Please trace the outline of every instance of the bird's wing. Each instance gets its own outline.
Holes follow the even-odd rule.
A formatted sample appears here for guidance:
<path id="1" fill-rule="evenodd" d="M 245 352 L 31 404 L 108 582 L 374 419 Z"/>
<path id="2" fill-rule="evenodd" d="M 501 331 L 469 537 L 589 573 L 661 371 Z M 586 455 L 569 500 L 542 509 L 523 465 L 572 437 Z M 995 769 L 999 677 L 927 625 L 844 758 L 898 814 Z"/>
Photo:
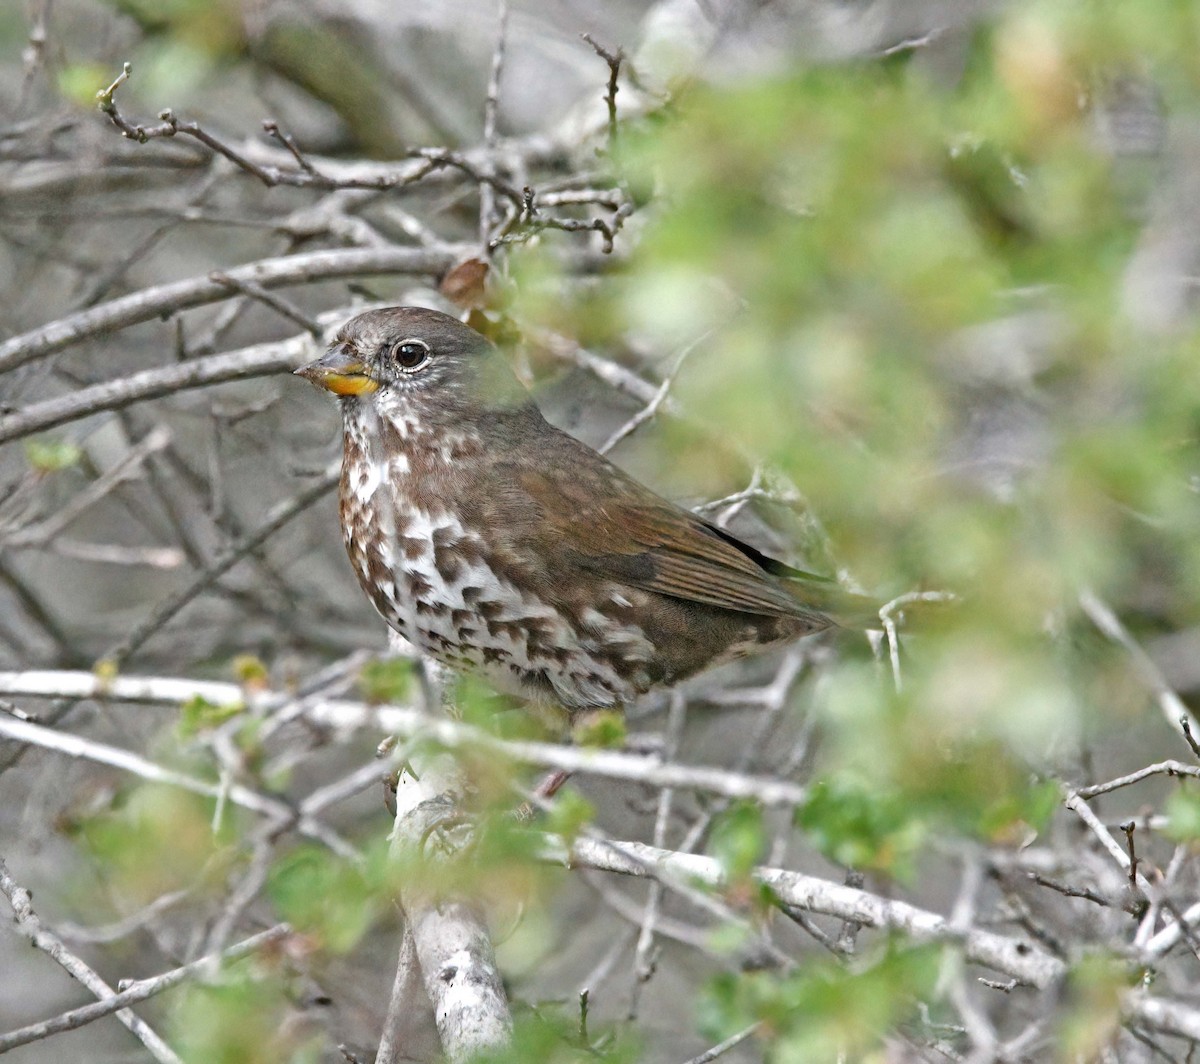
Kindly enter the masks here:
<path id="1" fill-rule="evenodd" d="M 509 474 L 526 507 L 525 536 L 535 538 L 552 580 L 557 557 L 564 572 L 573 564 L 616 582 L 685 600 L 757 615 L 806 616 L 817 628 L 829 625 L 829 618 L 807 607 L 761 564 L 769 559 L 685 510 L 660 497 L 573 439 L 572 462 L 513 469 Z"/>

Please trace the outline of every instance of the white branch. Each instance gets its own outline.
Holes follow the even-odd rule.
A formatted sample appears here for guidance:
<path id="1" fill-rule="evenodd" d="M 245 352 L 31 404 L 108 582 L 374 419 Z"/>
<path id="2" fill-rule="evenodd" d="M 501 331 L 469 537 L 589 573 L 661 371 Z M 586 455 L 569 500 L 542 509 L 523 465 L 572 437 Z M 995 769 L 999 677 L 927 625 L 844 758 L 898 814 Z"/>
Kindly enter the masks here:
<path id="1" fill-rule="evenodd" d="M 487 928 L 480 914 L 462 898 L 428 894 L 410 879 L 400 897 L 407 919 L 407 929 L 433 1012 L 444 1052 L 451 1064 L 458 1064 L 485 1050 L 505 1047 L 511 1038 L 512 1020 Z M 453 814 L 461 784 L 453 760 L 443 756 L 423 761 L 419 780 L 405 771 L 398 782 L 397 807 L 393 847 L 411 857 L 436 861 L 426 855 L 426 839 L 440 821 Z M 402 944 L 400 963 L 389 1010 L 389 1023 L 397 1023 L 414 1003 L 397 999 L 400 994 L 412 993 L 411 960 L 407 941 Z M 389 1027 L 377 1058 L 384 1064 L 392 1064 L 398 1049 Z"/>
<path id="2" fill-rule="evenodd" d="M 917 942 L 944 941 L 960 943 L 968 959 L 1006 974 L 1029 985 L 1045 989 L 1064 977 L 1068 967 L 1059 959 L 1024 940 L 975 929 L 955 928 L 946 917 L 901 901 L 889 900 L 869 892 L 789 870 L 761 866 L 753 874 L 782 904 L 873 928 L 903 931 Z M 717 890 L 727 885 L 719 860 L 711 857 L 662 849 L 637 842 L 601 842 L 580 836 L 567 849 L 560 838 L 548 835 L 543 839 L 543 858 L 572 867 L 585 867 L 632 876 L 661 876 L 698 883 Z"/>
<path id="3" fill-rule="evenodd" d="M 540 742 L 500 740 L 478 728 L 458 721 L 431 719 L 415 709 L 371 706 L 358 702 L 317 699 L 306 706 L 305 719 L 316 725 L 342 730 L 371 727 L 405 738 L 417 736 L 450 749 L 477 747 L 524 764 L 641 783 L 652 787 L 673 787 L 753 800 L 767 806 L 794 806 L 805 802 L 806 788 L 790 781 L 729 771 L 716 767 L 669 763 L 650 756 Z M 11 697 L 92 698 L 104 700 L 179 704 L 197 695 L 218 706 L 243 705 L 247 695 L 237 685 L 169 678 L 117 677 L 106 681 L 87 671 L 48 671 L 0 672 L 0 695 Z M 256 708 L 287 704 L 287 696 L 257 697 Z"/>

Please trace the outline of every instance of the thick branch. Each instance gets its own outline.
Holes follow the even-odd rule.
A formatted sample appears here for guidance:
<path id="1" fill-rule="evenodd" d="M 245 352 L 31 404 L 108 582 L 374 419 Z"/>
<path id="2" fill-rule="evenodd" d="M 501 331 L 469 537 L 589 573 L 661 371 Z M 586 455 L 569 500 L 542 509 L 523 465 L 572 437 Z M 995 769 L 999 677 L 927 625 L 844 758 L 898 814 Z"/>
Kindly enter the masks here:
<path id="1" fill-rule="evenodd" d="M 450 1064 L 458 1064 L 483 1051 L 507 1046 L 511 1036 L 512 1019 L 486 925 L 478 912 L 464 900 L 451 896 L 429 896 L 410 876 L 401 898 L 407 921 L 406 942 L 402 944 L 400 966 L 388 1019 L 395 1024 L 415 1002 L 396 1000 L 396 993 L 411 993 L 412 983 L 405 968 L 412 960 L 407 954 L 408 936 L 423 977 L 425 991 L 432 1006 L 443 1049 Z M 442 756 L 423 760 L 419 779 L 406 772 L 401 775 L 397 790 L 397 810 L 393 847 L 403 854 L 436 862 L 437 856 L 429 856 L 426 844 L 432 830 L 453 811 L 461 784 L 453 760 Z M 387 1031 L 377 1059 L 383 1064 L 393 1064 L 400 1049 Z"/>

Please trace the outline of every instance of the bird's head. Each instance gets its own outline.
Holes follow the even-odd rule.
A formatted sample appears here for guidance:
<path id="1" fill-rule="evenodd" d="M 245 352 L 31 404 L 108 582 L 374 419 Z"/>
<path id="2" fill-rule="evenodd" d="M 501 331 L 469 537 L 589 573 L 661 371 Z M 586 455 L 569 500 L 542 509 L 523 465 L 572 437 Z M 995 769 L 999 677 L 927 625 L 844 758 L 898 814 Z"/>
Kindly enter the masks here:
<path id="1" fill-rule="evenodd" d="M 436 407 L 448 411 L 476 408 L 493 409 L 529 403 L 529 397 L 493 344 L 478 332 L 453 317 L 434 310 L 412 307 L 392 307 L 365 312 L 349 320 L 339 331 L 329 350 L 320 358 L 294 371 L 339 397 L 373 404 L 382 412 L 417 407 Z"/>

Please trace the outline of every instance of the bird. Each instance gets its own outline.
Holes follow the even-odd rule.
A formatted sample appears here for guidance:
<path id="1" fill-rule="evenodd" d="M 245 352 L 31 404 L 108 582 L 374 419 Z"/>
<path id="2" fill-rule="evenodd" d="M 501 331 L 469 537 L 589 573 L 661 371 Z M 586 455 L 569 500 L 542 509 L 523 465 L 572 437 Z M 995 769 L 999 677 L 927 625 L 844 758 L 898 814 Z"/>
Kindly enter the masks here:
<path id="1" fill-rule="evenodd" d="M 323 356 L 294 371 L 337 397 L 341 409 L 344 445 L 338 509 L 345 548 L 360 585 L 386 623 L 423 653 L 453 671 L 475 673 L 497 692 L 575 713 L 623 707 L 647 692 L 673 686 L 710 667 L 839 626 L 820 578 L 789 567 L 648 488 L 589 446 L 549 423 L 494 343 L 454 316 L 419 307 L 400 306 L 366 311 L 346 321 Z"/>

